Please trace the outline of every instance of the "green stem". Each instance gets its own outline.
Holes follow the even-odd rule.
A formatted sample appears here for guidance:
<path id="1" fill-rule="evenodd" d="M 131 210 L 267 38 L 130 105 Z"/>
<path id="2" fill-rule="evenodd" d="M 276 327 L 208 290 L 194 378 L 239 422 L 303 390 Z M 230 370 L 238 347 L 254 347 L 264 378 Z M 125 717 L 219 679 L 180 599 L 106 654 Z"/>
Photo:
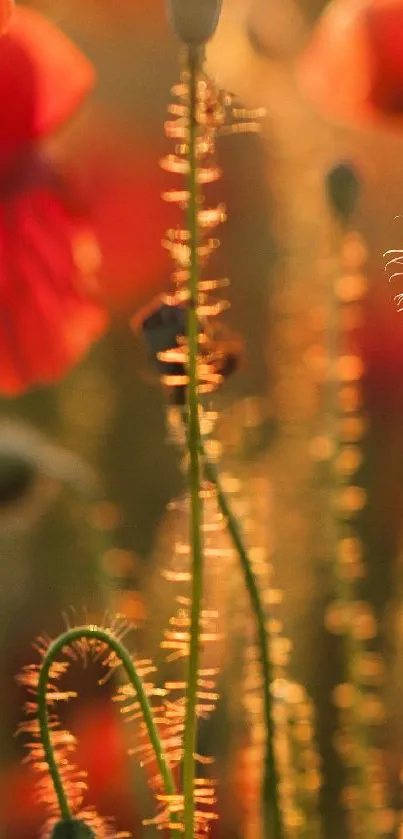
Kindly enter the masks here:
<path id="1" fill-rule="evenodd" d="M 197 125 L 196 112 L 199 57 L 196 49 L 188 48 L 189 95 L 189 123 L 188 156 L 189 165 L 188 188 L 189 193 L 188 208 L 188 227 L 190 239 L 189 294 L 188 329 L 188 375 L 189 379 L 187 391 L 188 425 L 189 481 L 190 505 L 190 540 L 192 555 L 192 567 L 191 616 L 184 739 L 183 778 L 184 808 L 184 839 L 193 839 L 195 810 L 194 801 L 195 759 L 197 731 L 197 678 L 199 662 L 199 641 L 203 580 L 203 551 L 201 527 L 202 512 L 200 493 L 200 484 L 201 480 L 199 456 L 200 435 L 198 385 L 198 336 L 199 328 L 197 311 L 199 270 L 198 259 L 198 207 L 199 201 L 197 177 Z"/>
<path id="2" fill-rule="evenodd" d="M 50 646 L 43 660 L 40 671 L 38 686 L 38 719 L 45 760 L 48 765 L 52 781 L 58 801 L 62 819 L 70 820 L 72 815 L 56 759 L 51 737 L 48 714 L 47 691 L 51 667 L 59 653 L 65 648 L 80 639 L 86 638 L 92 640 L 97 640 L 107 645 L 119 658 L 130 682 L 134 689 L 142 712 L 143 718 L 163 782 L 166 794 L 174 797 L 177 793 L 175 782 L 170 768 L 168 764 L 153 716 L 151 708 L 142 680 L 138 674 L 134 663 L 129 653 L 119 640 L 107 630 L 94 626 L 84 626 L 70 629 L 60 635 Z M 170 817 L 173 824 L 177 819 L 177 815 L 172 812 Z M 179 838 L 179 831 L 174 830 L 171 836 Z"/>
<path id="3" fill-rule="evenodd" d="M 218 471 L 207 455 L 203 442 L 200 442 L 200 453 L 203 458 L 205 476 L 215 488 L 219 508 L 226 521 L 229 535 L 238 554 L 256 623 L 256 631 L 263 676 L 264 721 L 267 735 L 262 792 L 262 802 L 264 833 L 265 839 L 283 839 L 284 834 L 279 796 L 279 776 L 275 751 L 275 729 L 273 715 L 273 701 L 271 688 L 273 681 L 273 672 L 268 650 L 268 635 L 266 629 L 266 617 L 256 580 L 237 518 L 232 511 L 225 493 L 222 487 Z"/>

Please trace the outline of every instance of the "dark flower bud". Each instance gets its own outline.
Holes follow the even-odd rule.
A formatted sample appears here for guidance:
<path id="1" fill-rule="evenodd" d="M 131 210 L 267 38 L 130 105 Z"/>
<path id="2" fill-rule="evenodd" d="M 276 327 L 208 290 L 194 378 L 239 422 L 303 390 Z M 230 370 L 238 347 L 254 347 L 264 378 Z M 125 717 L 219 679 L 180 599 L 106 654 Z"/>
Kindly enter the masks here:
<path id="1" fill-rule="evenodd" d="M 0 458 L 0 509 L 5 509 L 10 505 L 21 502 L 29 495 L 33 488 L 37 477 L 35 465 L 29 460 L 17 453 L 1 453 Z"/>
<path id="2" fill-rule="evenodd" d="M 161 303 L 158 307 L 145 316 L 141 323 L 140 327 L 147 343 L 150 358 L 156 365 L 160 373 L 169 374 L 177 372 L 178 367 L 183 368 L 180 364 L 161 361 L 158 356 L 162 353 L 178 345 L 178 339 L 182 338 L 186 335 L 187 323 L 187 311 L 185 307 L 180 305 L 172 305 L 165 303 Z"/>
<path id="3" fill-rule="evenodd" d="M 350 162 L 342 162 L 335 165 L 328 173 L 326 177 L 326 192 L 333 211 L 345 222 L 349 220 L 355 212 L 359 196 L 360 182 L 356 169 Z"/>
<path id="4" fill-rule="evenodd" d="M 78 819 L 73 819 L 69 820 L 62 820 L 56 823 L 51 835 L 51 839 L 96 839 L 96 836 L 92 829 L 83 821 Z"/>
<path id="5" fill-rule="evenodd" d="M 167 0 L 167 12 L 168 18 L 177 37 L 189 47 L 197 47 L 202 45 L 208 41 L 213 35 L 217 26 L 221 10 L 222 0 Z"/>
<path id="6" fill-rule="evenodd" d="M 147 345 L 150 359 L 156 367 L 160 375 L 166 377 L 186 377 L 186 370 L 183 362 L 179 360 L 162 360 L 160 355 L 178 347 L 181 340 L 185 338 L 187 331 L 187 309 L 184 305 L 167 303 L 158 301 L 157 307 L 154 302 L 144 314 L 140 313 L 133 321 L 133 326 L 142 332 Z M 186 388 L 182 385 L 176 385 L 170 388 L 172 401 L 176 404 L 184 404 L 186 399 Z"/>
<path id="7" fill-rule="evenodd" d="M 188 310 L 186 304 L 173 304 L 159 301 L 153 304 L 133 319 L 132 324 L 135 330 L 142 332 L 148 348 L 150 359 L 154 364 L 169 390 L 171 401 L 177 405 L 184 405 L 186 401 L 186 389 L 187 377 L 186 360 L 187 356 L 185 348 L 182 354 L 180 348 L 186 344 Z M 205 364 L 204 384 L 209 382 L 209 370 L 213 376 L 225 380 L 238 369 L 243 347 L 239 339 L 219 334 L 214 330 L 205 330 L 199 324 L 199 357 Z M 213 379 L 211 390 L 215 390 L 218 385 Z M 177 348 L 176 357 L 170 357 L 170 350 L 174 353 Z"/>

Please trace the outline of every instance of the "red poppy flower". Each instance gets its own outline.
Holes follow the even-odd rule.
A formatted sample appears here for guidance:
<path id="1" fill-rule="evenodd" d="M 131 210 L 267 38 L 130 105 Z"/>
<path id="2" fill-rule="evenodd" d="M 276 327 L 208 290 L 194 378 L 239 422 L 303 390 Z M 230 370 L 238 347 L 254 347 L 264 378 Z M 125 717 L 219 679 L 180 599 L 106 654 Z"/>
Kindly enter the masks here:
<path id="1" fill-rule="evenodd" d="M 93 86 L 95 77 L 92 65 L 72 43 L 48 20 L 32 9 L 18 7 L 13 14 L 9 30 L 0 41 L 0 174 L 16 159 L 21 150 L 25 149 L 28 143 L 48 136 L 70 118 Z"/>
<path id="2" fill-rule="evenodd" d="M 83 242 L 88 226 L 70 199 L 63 178 L 55 172 L 54 166 L 36 151 L 34 142 L 49 135 L 69 118 L 94 84 L 94 72 L 92 66 L 73 44 L 52 24 L 33 10 L 18 7 L 13 15 L 9 30 L 0 41 L 0 354 L 0 391 L 11 396 L 34 384 L 53 382 L 81 357 L 92 341 L 99 337 L 105 326 L 106 316 L 92 297 L 89 280 L 93 278 L 94 261 L 83 257 Z"/>
<path id="3" fill-rule="evenodd" d="M 99 278 L 100 294 L 106 307 L 117 312 L 131 313 L 171 287 L 170 276 L 172 267 L 169 256 L 161 243 L 167 228 L 177 221 L 174 208 L 162 200 L 161 193 L 173 184 L 160 167 L 159 160 L 164 154 L 164 137 L 159 148 L 155 139 L 144 139 L 126 123 L 106 112 L 92 115 L 80 136 L 73 154 L 78 159 L 82 176 L 82 191 L 87 194 L 90 205 L 92 223 L 102 251 L 102 262 Z M 71 153 L 72 145 L 69 139 L 69 147 L 62 152 Z M 96 140 L 102 135 L 102 147 Z"/>
<path id="4" fill-rule="evenodd" d="M 94 180 L 99 186 L 93 209 L 94 228 L 101 244 L 103 260 L 100 276 L 100 288 L 109 306 L 115 309 L 133 310 L 170 286 L 171 265 L 161 243 L 167 224 L 168 213 L 161 198 L 161 186 L 158 168 L 158 154 L 143 154 L 138 149 L 135 159 L 125 161 L 117 159 L 113 165 L 98 170 L 99 178 Z"/>
<path id="5" fill-rule="evenodd" d="M 0 0 L 0 35 L 7 30 L 10 20 L 12 12 L 13 6 L 13 0 Z"/>
<path id="6" fill-rule="evenodd" d="M 388 122 L 392 127 L 403 115 L 403 0 L 333 0 L 322 15 L 299 69 L 299 75 L 303 88 L 317 107 L 326 114 L 344 121 L 373 123 Z"/>

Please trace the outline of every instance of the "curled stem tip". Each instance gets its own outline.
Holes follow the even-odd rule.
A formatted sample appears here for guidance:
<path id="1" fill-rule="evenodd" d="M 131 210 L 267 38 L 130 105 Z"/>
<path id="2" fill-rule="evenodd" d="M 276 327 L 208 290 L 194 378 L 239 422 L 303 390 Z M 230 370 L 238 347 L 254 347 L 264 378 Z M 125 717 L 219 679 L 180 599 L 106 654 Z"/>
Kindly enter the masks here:
<path id="1" fill-rule="evenodd" d="M 85 833 L 79 820 L 74 819 L 63 784 L 61 773 L 58 766 L 52 741 L 48 707 L 48 684 L 52 665 L 61 651 L 78 641 L 86 640 L 100 642 L 108 647 L 120 661 L 130 683 L 136 694 L 151 745 L 152 746 L 166 795 L 168 799 L 177 795 L 176 785 L 162 745 L 145 687 L 129 652 L 119 639 L 109 630 L 95 626 L 83 626 L 69 629 L 60 635 L 48 648 L 41 665 L 38 684 L 38 717 L 41 740 L 44 752 L 44 759 L 47 764 L 57 798 L 62 819 L 56 826 L 52 839 L 91 839 L 94 835 L 90 829 Z M 179 818 L 174 811 L 170 816 L 173 834 L 175 830 L 174 826 Z"/>

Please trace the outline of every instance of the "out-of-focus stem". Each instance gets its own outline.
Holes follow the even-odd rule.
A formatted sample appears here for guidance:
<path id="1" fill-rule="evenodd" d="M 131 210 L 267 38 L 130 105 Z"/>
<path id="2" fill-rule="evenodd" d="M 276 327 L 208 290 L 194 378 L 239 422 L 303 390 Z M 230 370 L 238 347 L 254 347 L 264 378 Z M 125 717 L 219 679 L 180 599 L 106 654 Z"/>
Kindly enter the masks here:
<path id="1" fill-rule="evenodd" d="M 40 671 L 38 686 L 38 717 L 40 729 L 40 735 L 44 753 L 58 801 L 62 819 L 71 821 L 72 815 L 53 748 L 48 713 L 47 692 L 50 672 L 52 665 L 61 651 L 76 641 L 82 639 L 97 640 L 107 645 L 119 658 L 130 682 L 134 689 L 142 712 L 144 721 L 162 779 L 166 794 L 173 797 L 177 794 L 175 783 L 171 770 L 167 761 L 153 716 L 149 701 L 141 678 L 129 653 L 119 640 L 107 630 L 96 626 L 84 626 L 70 629 L 60 635 L 50 646 L 43 660 Z M 172 829 L 172 839 L 179 839 L 180 835 L 179 830 Z M 171 812 L 170 817 L 172 823 L 178 822 L 177 813 Z"/>
<path id="2" fill-rule="evenodd" d="M 329 464 L 331 487 L 335 495 L 351 483 L 350 478 L 343 479 L 338 468 L 338 461 L 343 450 L 343 444 L 340 432 L 341 413 L 340 392 L 340 382 L 337 370 L 340 357 L 343 353 L 342 332 L 341 305 L 335 290 L 335 284 L 331 283 L 329 290 L 329 304 L 328 353 L 330 368 L 330 377 L 328 389 L 328 433 L 331 451 Z M 356 661 L 366 650 L 366 643 L 355 637 L 350 626 L 341 634 L 343 679 L 353 687 L 353 702 L 351 710 L 351 722 L 356 743 L 362 754 L 369 756 L 371 744 L 367 726 L 363 718 L 363 692 L 357 676 Z M 356 601 L 355 584 L 345 579 L 341 579 L 338 573 L 338 551 L 343 532 L 344 520 L 337 509 L 334 509 L 334 498 L 332 518 L 332 541 L 334 582 L 336 597 L 348 607 Z M 357 805 L 361 819 L 361 828 L 368 839 L 374 839 L 377 835 L 373 824 L 368 766 L 366 759 L 361 759 L 356 767 L 349 769 L 360 789 L 361 797 Z M 343 221 L 336 219 L 334 225 L 335 251 L 341 253 L 343 241 L 349 226 Z"/>
<path id="3" fill-rule="evenodd" d="M 199 638 L 203 583 L 203 551 L 201 525 L 202 513 L 200 485 L 201 481 L 200 466 L 200 433 L 198 383 L 198 317 L 197 313 L 199 272 L 198 255 L 198 205 L 199 201 L 197 175 L 197 119 L 196 115 L 199 56 L 197 49 L 189 47 L 188 53 L 189 98 L 188 157 L 189 164 L 188 187 L 188 226 L 190 241 L 188 335 L 188 386 L 187 390 L 188 432 L 190 514 L 190 540 L 192 560 L 191 604 L 191 616 L 184 739 L 183 778 L 184 808 L 184 839 L 193 839 L 195 810 L 194 801 L 195 760 L 197 729 L 197 680 L 199 661 Z"/>
<path id="4" fill-rule="evenodd" d="M 279 796 L 279 780 L 275 750 L 275 730 L 273 714 L 273 703 L 271 687 L 273 680 L 273 676 L 268 647 L 268 635 L 266 629 L 266 617 L 252 565 L 245 545 L 237 518 L 232 511 L 225 493 L 222 487 L 219 475 L 215 466 L 208 457 L 203 441 L 200 442 L 200 453 L 203 459 L 204 472 L 208 480 L 215 488 L 219 508 L 226 521 L 228 531 L 240 561 L 256 624 L 256 631 L 263 678 L 264 721 L 266 732 L 266 745 L 262 792 L 262 813 L 265 839 L 283 839 L 284 834 Z"/>

